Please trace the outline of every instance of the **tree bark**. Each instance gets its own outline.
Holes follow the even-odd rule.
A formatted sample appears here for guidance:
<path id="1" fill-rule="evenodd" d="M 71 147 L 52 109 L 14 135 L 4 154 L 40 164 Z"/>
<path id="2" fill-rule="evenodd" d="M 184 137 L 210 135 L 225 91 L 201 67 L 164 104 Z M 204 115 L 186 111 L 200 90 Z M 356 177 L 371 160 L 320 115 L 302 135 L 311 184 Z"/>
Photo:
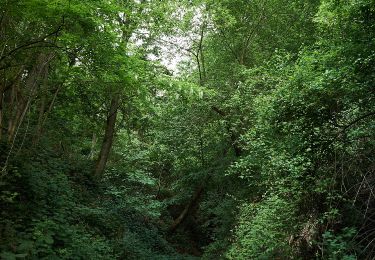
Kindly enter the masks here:
<path id="1" fill-rule="evenodd" d="M 200 37 L 198 45 L 198 49 L 196 55 L 197 62 L 199 73 L 200 80 L 200 84 L 202 87 L 205 83 L 206 79 L 206 73 L 204 57 L 203 50 L 204 28 L 205 30 L 206 24 L 204 21 L 200 29 Z"/>
<path id="2" fill-rule="evenodd" d="M 188 204 L 186 205 L 184 209 L 181 213 L 178 218 L 176 218 L 172 224 L 169 229 L 170 232 L 174 232 L 186 218 L 194 207 L 197 203 L 204 189 L 204 187 L 202 184 L 195 192 L 192 197 L 192 198 Z"/>
<path id="3" fill-rule="evenodd" d="M 13 111 L 14 117 L 9 119 L 8 136 L 8 143 L 13 143 L 17 130 L 22 123 L 27 110 L 28 110 L 33 98 L 37 91 L 38 83 L 40 77 L 47 67 L 49 62 L 53 59 L 54 55 L 52 53 L 48 54 L 40 53 L 38 57 L 36 62 L 30 72 L 26 80 L 24 89 L 23 93 L 17 88 L 17 84 L 14 85 L 12 89 L 11 105 L 10 107 Z M 13 106 L 13 101 L 15 103 Z M 24 98 L 27 97 L 27 99 Z"/>
<path id="4" fill-rule="evenodd" d="M 34 135 L 33 145 L 36 145 L 38 142 L 42 132 L 42 127 L 44 116 L 46 104 L 47 87 L 48 73 L 48 66 L 45 70 L 44 80 L 43 85 L 41 92 L 40 106 L 39 109 L 38 123 L 37 124 L 35 136 Z"/>
<path id="5" fill-rule="evenodd" d="M 107 117 L 105 133 L 100 152 L 96 165 L 94 172 L 94 176 L 99 176 L 103 174 L 112 146 L 116 120 L 119 103 L 119 98 L 120 100 L 119 94 L 117 94 L 112 98 L 109 113 Z"/>
<path id="6" fill-rule="evenodd" d="M 8 142 L 10 143 L 13 139 L 13 137 L 15 129 L 16 122 L 18 119 L 19 118 L 21 109 L 19 108 L 21 101 L 16 102 L 16 98 L 18 90 L 16 89 L 18 88 L 17 84 L 14 84 L 11 89 L 10 99 L 9 108 L 10 112 L 10 116 L 8 122 L 7 134 Z"/>
<path id="7" fill-rule="evenodd" d="M 3 85 L 0 89 L 0 143 L 2 139 L 3 125 L 3 94 L 4 96 Z"/>
<path id="8" fill-rule="evenodd" d="M 94 159 L 95 149 L 96 144 L 97 140 L 97 137 L 95 132 L 94 131 L 92 138 L 92 142 L 90 152 L 89 157 L 92 161 Z"/>

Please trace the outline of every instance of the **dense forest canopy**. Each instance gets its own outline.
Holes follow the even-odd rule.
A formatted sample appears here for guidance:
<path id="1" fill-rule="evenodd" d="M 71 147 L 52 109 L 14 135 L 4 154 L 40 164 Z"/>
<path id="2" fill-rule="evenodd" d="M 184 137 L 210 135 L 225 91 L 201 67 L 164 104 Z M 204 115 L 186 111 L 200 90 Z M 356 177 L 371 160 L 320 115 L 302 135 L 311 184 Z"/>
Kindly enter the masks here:
<path id="1" fill-rule="evenodd" d="M 22 259 L 361 259 L 375 259 L 375 0 L 168 0 L 0 0 L 0 257 L 5 260 Z"/>

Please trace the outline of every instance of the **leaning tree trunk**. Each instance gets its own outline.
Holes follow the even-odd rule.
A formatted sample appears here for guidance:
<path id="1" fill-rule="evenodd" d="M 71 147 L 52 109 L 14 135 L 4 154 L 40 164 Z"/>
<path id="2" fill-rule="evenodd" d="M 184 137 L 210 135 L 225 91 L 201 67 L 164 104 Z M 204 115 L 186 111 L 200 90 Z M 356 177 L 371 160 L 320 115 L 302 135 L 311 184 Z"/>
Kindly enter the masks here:
<path id="1" fill-rule="evenodd" d="M 196 205 L 197 205 L 199 199 L 204 189 L 204 185 L 201 185 L 194 193 L 191 199 L 179 216 L 177 217 L 169 228 L 169 232 L 174 232 L 187 217 L 194 207 Z"/>
<path id="2" fill-rule="evenodd" d="M 109 113 L 107 117 L 105 133 L 100 152 L 99 157 L 96 164 L 95 170 L 94 172 L 95 176 L 99 176 L 103 174 L 109 155 L 112 146 L 116 120 L 119 103 L 119 95 L 117 94 L 112 98 Z"/>
<path id="3" fill-rule="evenodd" d="M 18 129 L 22 123 L 26 113 L 30 106 L 34 97 L 38 90 L 39 80 L 44 71 L 48 68 L 48 64 L 54 57 L 54 55 L 50 53 L 51 54 L 40 53 L 38 57 L 25 82 L 23 91 L 20 87 L 21 83 L 13 84 L 11 91 L 11 98 L 10 107 L 13 111 L 9 120 L 8 127 L 8 142 L 10 143 L 14 142 Z"/>

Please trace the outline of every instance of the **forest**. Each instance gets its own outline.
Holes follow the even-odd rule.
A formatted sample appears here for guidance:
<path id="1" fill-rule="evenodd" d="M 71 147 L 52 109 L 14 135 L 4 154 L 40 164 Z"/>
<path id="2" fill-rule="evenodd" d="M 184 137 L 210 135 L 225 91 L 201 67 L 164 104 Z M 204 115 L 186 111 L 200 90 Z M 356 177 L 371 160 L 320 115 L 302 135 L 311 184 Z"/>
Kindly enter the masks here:
<path id="1" fill-rule="evenodd" d="M 243 260 L 252 259 L 321 259 L 334 260 L 375 259 L 375 0 L 15 0 L 0 0 L 0 259 L 5 260 L 32 259 L 147 259 L 154 260 L 213 259 Z"/>

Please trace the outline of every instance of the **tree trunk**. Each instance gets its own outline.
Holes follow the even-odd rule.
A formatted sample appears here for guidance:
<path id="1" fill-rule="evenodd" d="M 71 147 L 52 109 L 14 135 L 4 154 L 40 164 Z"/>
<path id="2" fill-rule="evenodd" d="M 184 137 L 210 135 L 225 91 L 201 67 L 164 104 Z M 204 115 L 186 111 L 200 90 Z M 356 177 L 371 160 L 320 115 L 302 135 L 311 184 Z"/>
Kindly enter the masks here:
<path id="1" fill-rule="evenodd" d="M 199 52 L 201 67 L 202 79 L 201 84 L 202 86 L 205 84 L 207 76 L 206 75 L 205 61 L 204 56 L 203 49 L 203 45 L 204 31 L 206 27 L 206 22 L 204 22 L 201 27 L 200 36 L 199 48 Z"/>
<path id="2" fill-rule="evenodd" d="M 112 98 L 109 113 L 107 117 L 105 133 L 100 152 L 99 157 L 96 164 L 95 170 L 94 172 L 95 176 L 99 176 L 103 174 L 111 149 L 112 145 L 115 127 L 117 112 L 119 104 L 119 95 L 117 94 Z"/>
<path id="3" fill-rule="evenodd" d="M 8 125 L 7 132 L 8 142 L 10 138 L 9 136 L 11 132 L 11 130 L 13 126 L 13 120 L 15 116 L 16 110 L 16 103 L 15 101 L 17 84 L 15 81 L 14 85 L 13 83 L 10 90 L 10 95 L 8 107 L 9 113 Z"/>
<path id="4" fill-rule="evenodd" d="M 3 96 L 4 94 L 3 89 L 3 85 L 0 90 L 0 143 L 2 139 L 3 125 Z"/>
<path id="5" fill-rule="evenodd" d="M 173 224 L 170 226 L 169 230 L 170 232 L 174 232 L 179 226 L 186 218 L 194 207 L 197 203 L 203 191 L 204 187 L 202 184 L 195 192 L 192 197 L 192 198 L 188 204 L 186 205 L 184 209 L 181 213 L 178 218 L 174 220 Z"/>
<path id="6" fill-rule="evenodd" d="M 33 145 L 36 145 L 38 142 L 42 132 L 42 125 L 44 120 L 44 116 L 46 104 L 47 87 L 48 69 L 49 68 L 46 68 L 44 78 L 43 87 L 41 91 L 41 95 L 38 120 L 36 131 L 33 142 Z"/>
<path id="7" fill-rule="evenodd" d="M 17 91 L 18 85 L 13 85 L 11 91 L 11 100 L 9 108 L 10 108 L 10 117 L 8 123 L 7 135 L 8 141 L 10 144 L 13 140 L 13 139 L 15 132 L 16 126 L 18 121 L 21 116 L 24 104 L 22 99 L 20 96 L 17 101 L 17 95 L 18 89 Z"/>
<path id="8" fill-rule="evenodd" d="M 36 62 L 30 72 L 26 80 L 23 94 L 20 89 L 17 89 L 17 84 L 14 85 L 12 89 L 12 95 L 11 108 L 13 112 L 14 117 L 9 119 L 8 136 L 8 142 L 11 143 L 13 142 L 17 132 L 17 130 L 22 123 L 25 115 L 37 91 L 38 81 L 45 68 L 47 68 L 48 64 L 53 58 L 53 54 L 47 54 L 41 53 L 38 57 Z M 27 96 L 27 100 L 23 98 Z M 15 104 L 13 105 L 14 100 Z"/>
<path id="9" fill-rule="evenodd" d="M 95 132 L 94 132 L 92 137 L 92 141 L 90 153 L 89 157 L 92 161 L 94 158 L 95 152 L 95 148 L 97 140 L 97 137 Z"/>

